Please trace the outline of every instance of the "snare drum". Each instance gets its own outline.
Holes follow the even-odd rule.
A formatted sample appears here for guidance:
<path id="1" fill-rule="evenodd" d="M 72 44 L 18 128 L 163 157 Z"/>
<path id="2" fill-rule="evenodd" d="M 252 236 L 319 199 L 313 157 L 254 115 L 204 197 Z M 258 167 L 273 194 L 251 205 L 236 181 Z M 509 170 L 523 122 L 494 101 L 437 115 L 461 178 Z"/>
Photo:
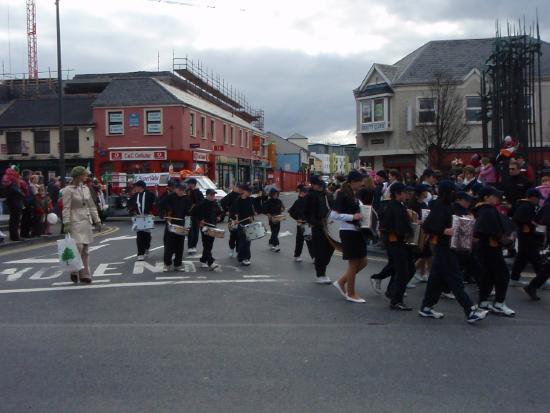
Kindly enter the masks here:
<path id="1" fill-rule="evenodd" d="M 168 231 L 175 234 L 180 236 L 184 236 L 188 234 L 190 229 L 183 226 L 171 223 L 168 223 Z"/>
<path id="2" fill-rule="evenodd" d="M 263 223 L 261 222 L 253 222 L 253 223 L 246 225 L 243 227 L 245 234 L 246 238 L 248 241 L 252 241 L 258 239 L 259 239 L 267 235 L 267 231 Z"/>
<path id="3" fill-rule="evenodd" d="M 224 238 L 225 234 L 225 230 L 213 227 L 205 227 L 205 229 L 204 233 L 209 236 L 215 238 Z"/>
<path id="4" fill-rule="evenodd" d="M 312 238 L 312 230 L 310 225 L 306 224 L 302 224 L 301 226 L 303 229 L 303 236 L 306 241 L 310 241 Z"/>
<path id="5" fill-rule="evenodd" d="M 142 215 L 137 215 L 139 216 L 133 216 L 132 219 L 132 229 L 135 231 L 143 231 L 152 230 L 154 227 L 154 223 L 153 216 L 147 215 L 146 216 Z"/>
<path id="6" fill-rule="evenodd" d="M 286 220 L 286 216 L 282 214 L 280 215 L 276 215 L 271 218 L 272 223 L 279 223 L 285 220 Z"/>
<path id="7" fill-rule="evenodd" d="M 416 222 L 412 222 L 411 225 L 412 229 L 412 233 L 410 234 L 406 240 L 406 244 L 419 248 L 423 246 L 424 235 L 420 224 Z"/>

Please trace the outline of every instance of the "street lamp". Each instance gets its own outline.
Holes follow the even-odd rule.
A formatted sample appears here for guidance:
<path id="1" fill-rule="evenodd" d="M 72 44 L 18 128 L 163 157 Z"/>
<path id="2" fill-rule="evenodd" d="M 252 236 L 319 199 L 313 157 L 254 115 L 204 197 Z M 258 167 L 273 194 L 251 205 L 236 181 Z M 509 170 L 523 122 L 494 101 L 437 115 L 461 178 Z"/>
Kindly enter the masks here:
<path id="1" fill-rule="evenodd" d="M 55 0 L 56 10 L 57 43 L 57 63 L 58 85 L 58 116 L 59 138 L 59 170 L 60 176 L 64 182 L 66 174 L 65 157 L 64 125 L 63 100 L 62 70 L 61 53 L 60 21 L 59 12 L 59 0 Z"/>

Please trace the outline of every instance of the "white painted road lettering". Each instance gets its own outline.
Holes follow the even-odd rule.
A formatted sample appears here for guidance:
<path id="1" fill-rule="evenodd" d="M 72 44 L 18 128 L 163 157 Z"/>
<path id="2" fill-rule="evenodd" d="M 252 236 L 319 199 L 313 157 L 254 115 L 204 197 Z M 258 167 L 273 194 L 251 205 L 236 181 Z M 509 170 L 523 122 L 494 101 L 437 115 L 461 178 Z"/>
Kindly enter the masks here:
<path id="1" fill-rule="evenodd" d="M 123 274 L 119 272 L 113 273 L 107 273 L 107 271 L 112 271 L 118 269 L 110 266 L 125 264 L 122 262 L 116 262 L 114 263 L 105 263 L 99 264 L 93 274 L 93 277 L 101 277 L 112 276 L 121 275 Z"/>

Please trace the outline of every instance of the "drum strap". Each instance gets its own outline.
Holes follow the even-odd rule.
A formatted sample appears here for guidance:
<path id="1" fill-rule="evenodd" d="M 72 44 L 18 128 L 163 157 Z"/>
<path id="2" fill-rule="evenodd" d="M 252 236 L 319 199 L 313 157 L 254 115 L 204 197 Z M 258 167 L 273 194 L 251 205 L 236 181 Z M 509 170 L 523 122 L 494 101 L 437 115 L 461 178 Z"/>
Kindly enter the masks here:
<path id="1" fill-rule="evenodd" d="M 142 195 L 141 200 L 140 199 L 140 194 L 137 195 L 136 204 L 137 202 L 138 214 L 140 215 L 144 215 L 145 194 L 145 192 L 144 191 L 141 195 Z"/>

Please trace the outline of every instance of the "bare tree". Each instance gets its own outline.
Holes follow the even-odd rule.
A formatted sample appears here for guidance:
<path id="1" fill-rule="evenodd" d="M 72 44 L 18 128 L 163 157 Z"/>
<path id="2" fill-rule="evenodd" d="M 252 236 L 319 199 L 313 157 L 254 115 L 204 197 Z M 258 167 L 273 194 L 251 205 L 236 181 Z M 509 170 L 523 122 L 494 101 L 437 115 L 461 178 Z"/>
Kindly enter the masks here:
<path id="1" fill-rule="evenodd" d="M 467 123 L 464 114 L 464 107 L 462 97 L 457 93 L 455 83 L 442 74 L 436 74 L 431 82 L 429 91 L 420 103 L 419 122 L 412 134 L 411 147 L 423 159 L 429 158 L 434 169 L 440 169 L 444 152 L 456 147 L 464 141 L 470 132 L 470 127 Z"/>

